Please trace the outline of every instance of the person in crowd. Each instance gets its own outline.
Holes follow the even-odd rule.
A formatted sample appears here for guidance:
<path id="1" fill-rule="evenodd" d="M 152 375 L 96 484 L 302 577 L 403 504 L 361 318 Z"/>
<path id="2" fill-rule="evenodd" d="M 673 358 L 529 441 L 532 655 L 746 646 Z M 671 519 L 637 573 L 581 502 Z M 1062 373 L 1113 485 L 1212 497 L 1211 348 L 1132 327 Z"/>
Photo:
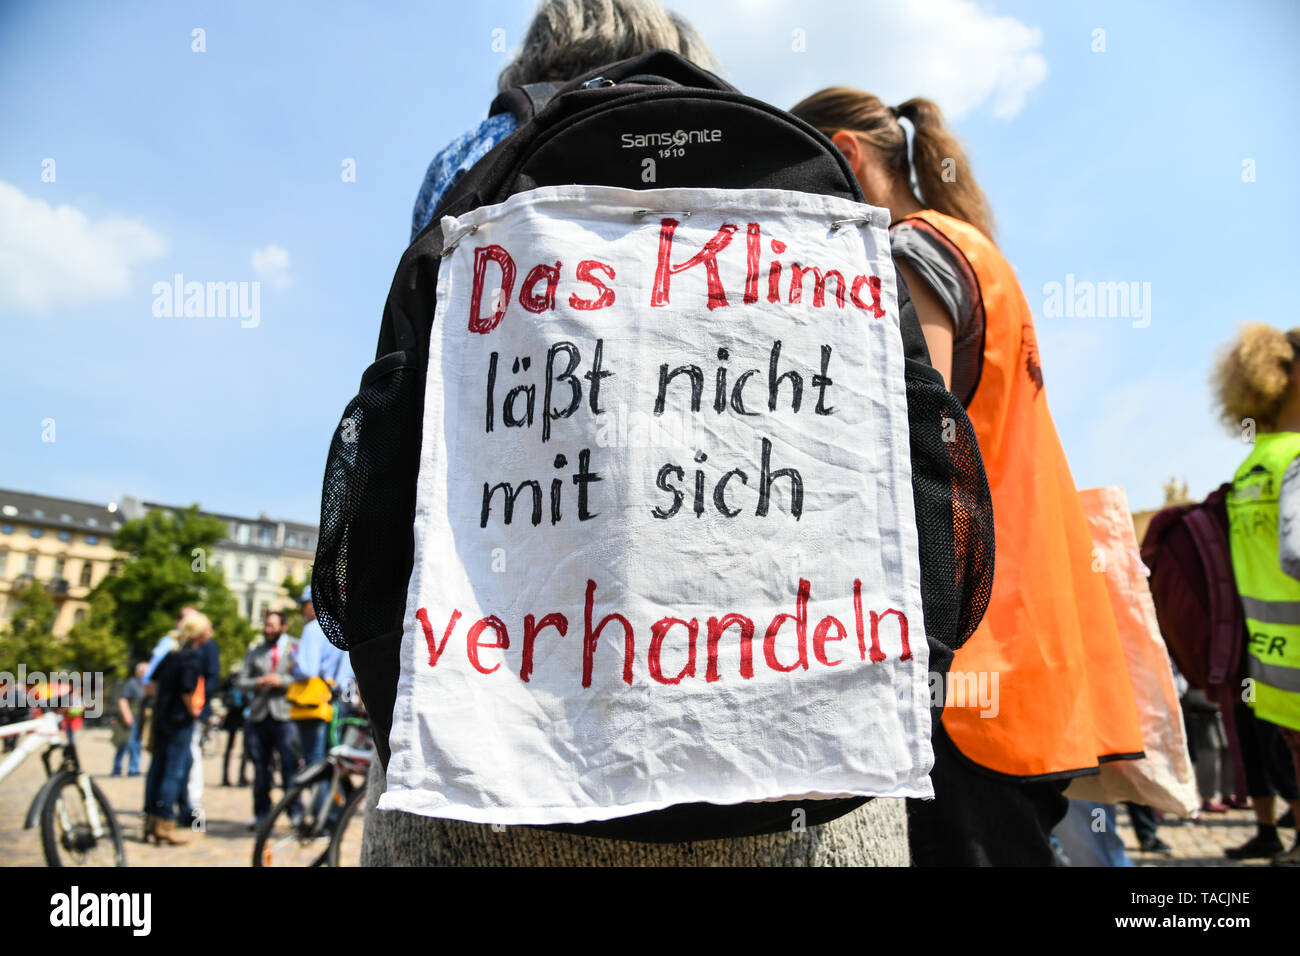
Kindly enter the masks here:
<path id="1" fill-rule="evenodd" d="M 197 609 L 191 606 L 185 606 L 180 609 L 173 629 L 161 637 L 156 644 L 147 665 L 143 680 L 148 692 L 148 686 L 153 680 L 153 673 L 156 667 L 166 655 L 179 647 L 178 634 L 182 623 L 190 614 L 197 613 Z"/>
<path id="2" fill-rule="evenodd" d="M 797 863 L 906 864 L 907 848 L 902 801 L 877 799 L 842 817 L 802 833 L 790 832 L 704 842 L 654 844 L 602 839 L 529 827 L 511 827 L 503 834 L 486 825 L 395 812 L 367 815 L 365 858 L 373 865 L 439 865 L 563 863 L 568 865 L 623 864 L 716 864 Z M 717 71 L 715 59 L 691 23 L 648 0 L 544 0 L 526 32 L 519 55 L 500 74 L 500 91 L 531 83 L 567 81 L 609 63 L 659 49 L 670 50 L 707 69 Z M 412 238 L 427 226 L 442 195 L 472 166 L 515 130 L 515 119 L 508 114 L 491 117 L 438 152 L 431 163 L 412 212 Z M 369 808 L 384 788 L 383 764 L 372 762 Z"/>
<path id="3" fill-rule="evenodd" d="M 1300 451 L 1300 328 L 1282 331 L 1261 323 L 1245 323 L 1218 358 L 1211 377 L 1221 422 L 1235 435 L 1253 439 L 1252 449 L 1236 470 L 1227 503 L 1233 571 L 1246 620 L 1246 670 L 1249 684 L 1242 737 L 1252 733 L 1258 746 L 1258 762 L 1268 778 L 1269 795 L 1258 794 L 1259 782 L 1251 786 L 1258 831 L 1249 842 L 1225 852 L 1232 858 L 1271 857 L 1276 865 L 1300 866 L 1300 835 L 1286 851 L 1277 833 L 1273 789 L 1290 802 L 1293 821 L 1300 812 L 1300 581 L 1289 573 L 1300 547 L 1296 515 L 1300 510 L 1293 470 Z"/>
<path id="4" fill-rule="evenodd" d="M 1139 847 L 1142 851 L 1168 856 L 1172 854 L 1172 847 L 1158 836 L 1159 818 L 1156 810 L 1150 806 L 1133 802 L 1126 802 L 1131 824 L 1138 839 Z"/>
<path id="5" fill-rule="evenodd" d="M 237 672 L 228 676 L 221 686 L 221 697 L 226 711 L 219 728 L 227 733 L 226 745 L 223 760 L 222 786 L 248 786 L 247 771 L 248 756 L 246 742 L 241 745 L 241 755 L 238 765 L 237 781 L 233 784 L 230 779 L 231 758 L 237 739 L 244 734 L 246 702 L 248 696 L 235 685 L 238 677 Z"/>
<path id="6" fill-rule="evenodd" d="M 300 596 L 300 608 L 305 622 L 294 657 L 293 680 L 300 682 L 318 678 L 329 682 L 336 698 L 353 680 L 351 665 L 347 654 L 328 640 L 316 619 L 311 597 L 311 589 L 309 585 Z M 309 766 L 324 759 L 327 745 L 328 719 L 306 718 L 296 721 L 305 764 Z"/>
<path id="7" fill-rule="evenodd" d="M 564 82 L 603 65 L 658 49 L 670 50 L 707 69 L 717 71 L 717 62 L 694 27 L 687 20 L 649 0 L 548 0 L 540 6 L 525 37 L 520 54 L 501 72 L 497 86 L 501 92 L 533 83 Z M 438 152 L 430 163 L 413 208 L 411 235 L 412 240 L 429 224 L 440 198 L 461 176 L 516 129 L 517 121 L 508 113 L 490 116 Z"/>
<path id="8" fill-rule="evenodd" d="M 204 787 L 202 753 L 201 749 L 202 731 L 212 716 L 212 700 L 215 696 L 220 682 L 220 652 L 216 641 L 208 640 L 198 646 L 201 662 L 201 673 L 208 689 L 195 731 L 191 736 L 190 757 L 186 786 L 183 791 L 180 805 L 179 826 L 192 827 L 203 818 L 201 806 Z"/>
<path id="9" fill-rule="evenodd" d="M 1231 793 L 1231 785 L 1228 781 L 1231 772 L 1226 732 L 1218 704 L 1208 698 L 1202 690 L 1189 687 L 1181 699 L 1182 711 L 1187 732 L 1189 753 L 1194 764 L 1198 788 L 1201 798 L 1201 812 L 1215 814 L 1226 813 L 1230 807 L 1222 798 Z"/>
<path id="10" fill-rule="evenodd" d="M 935 800 L 908 803 L 912 861 L 921 865 L 1054 865 L 1049 833 L 1069 808 L 1062 791 L 1071 776 L 1094 773 L 1102 760 L 1140 758 L 1143 748 L 1136 707 L 1104 579 L 1090 568 L 1093 539 L 1048 408 L 1032 316 L 1013 270 L 994 242 L 992 213 L 963 150 L 931 101 L 917 98 L 892 108 L 870 93 L 839 87 L 820 91 L 794 106 L 791 112 L 828 136 L 844 155 L 870 204 L 889 209 L 896 269 L 909 288 L 931 357 L 951 393 L 967 407 L 989 480 L 996 523 L 996 568 L 988 610 L 975 634 L 954 654 L 952 673 L 998 674 L 1001 705 L 995 717 L 971 707 L 947 707 L 933 734 Z"/>
<path id="11" fill-rule="evenodd" d="M 278 611 L 268 611 L 264 616 L 263 639 L 249 650 L 235 683 L 238 688 L 251 696 L 245 727 L 245 740 L 254 768 L 253 798 L 254 830 L 260 825 L 271 809 L 271 754 L 278 755 L 283 786 L 287 789 L 290 780 L 301 764 L 298 738 L 290 718 L 290 706 L 285 695 L 291 681 L 294 663 L 290 637 L 284 633 L 284 614 Z"/>
<path id="12" fill-rule="evenodd" d="M 154 669 L 153 680 L 156 690 L 152 731 L 152 758 L 146 780 L 145 795 L 145 841 L 152 837 L 160 844 L 180 845 L 188 842 L 188 838 L 176 829 L 177 804 L 182 799 L 188 771 L 190 742 L 202 703 L 194 698 L 203 677 L 201 647 L 212 639 L 212 627 L 208 618 L 197 610 L 184 617 L 176 635 L 177 647 L 163 658 Z"/>
<path id="13" fill-rule="evenodd" d="M 144 676 L 148 668 L 148 662 L 140 661 L 135 666 L 132 673 L 124 683 L 118 698 L 118 719 L 127 732 L 126 738 L 116 750 L 111 776 L 121 776 L 123 756 L 127 757 L 127 776 L 138 776 L 142 744 L 140 736 L 144 687 Z"/>

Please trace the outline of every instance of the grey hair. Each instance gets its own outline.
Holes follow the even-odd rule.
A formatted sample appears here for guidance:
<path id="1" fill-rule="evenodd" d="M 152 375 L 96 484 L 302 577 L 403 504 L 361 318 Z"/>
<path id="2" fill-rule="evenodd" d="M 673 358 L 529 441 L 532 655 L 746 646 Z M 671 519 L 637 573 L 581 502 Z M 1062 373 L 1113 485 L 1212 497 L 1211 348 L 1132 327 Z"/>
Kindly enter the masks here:
<path id="1" fill-rule="evenodd" d="M 518 56 L 500 74 L 498 85 L 500 91 L 536 82 L 564 82 L 603 65 L 657 49 L 672 51 L 706 69 L 717 71 L 717 62 L 696 29 L 682 15 L 664 10 L 655 0 L 544 0 L 530 25 Z"/>

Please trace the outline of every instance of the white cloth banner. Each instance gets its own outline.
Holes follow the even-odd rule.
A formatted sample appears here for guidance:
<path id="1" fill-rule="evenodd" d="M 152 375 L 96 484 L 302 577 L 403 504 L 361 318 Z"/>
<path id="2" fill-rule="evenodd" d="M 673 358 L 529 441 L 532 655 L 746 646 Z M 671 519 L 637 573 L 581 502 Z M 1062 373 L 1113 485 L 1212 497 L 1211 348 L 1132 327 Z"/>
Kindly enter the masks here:
<path id="1" fill-rule="evenodd" d="M 812 796 L 932 796 L 927 646 L 922 615 L 904 369 L 886 211 L 829 197 L 775 190 L 627 189 L 567 186 L 540 188 L 441 222 L 451 251 L 441 264 L 427 382 L 411 576 L 387 782 L 379 807 L 482 823 L 527 824 L 603 820 L 699 800 L 720 804 Z"/>

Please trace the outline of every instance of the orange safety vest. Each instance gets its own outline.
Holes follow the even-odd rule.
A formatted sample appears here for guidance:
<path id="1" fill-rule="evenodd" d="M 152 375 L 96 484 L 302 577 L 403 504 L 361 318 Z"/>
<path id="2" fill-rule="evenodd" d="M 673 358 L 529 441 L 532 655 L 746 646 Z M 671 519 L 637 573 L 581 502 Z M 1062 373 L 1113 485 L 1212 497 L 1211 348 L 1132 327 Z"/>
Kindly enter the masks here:
<path id="1" fill-rule="evenodd" d="M 1094 545 L 1082 505 L 1048 408 L 1031 313 L 1012 269 L 992 242 L 971 225 L 930 209 L 906 218 L 927 225 L 962 253 L 977 278 L 986 319 L 981 375 L 969 408 L 991 489 L 995 524 L 995 570 L 991 601 L 979 628 L 955 655 L 949 675 L 985 675 L 988 687 L 996 686 L 996 709 L 968 699 L 966 706 L 945 706 L 942 724 L 957 748 L 972 761 L 993 771 L 1022 778 L 1070 777 L 1096 771 L 1102 761 L 1142 757 L 1143 745 L 1133 693 L 1104 575 L 1093 570 Z"/>

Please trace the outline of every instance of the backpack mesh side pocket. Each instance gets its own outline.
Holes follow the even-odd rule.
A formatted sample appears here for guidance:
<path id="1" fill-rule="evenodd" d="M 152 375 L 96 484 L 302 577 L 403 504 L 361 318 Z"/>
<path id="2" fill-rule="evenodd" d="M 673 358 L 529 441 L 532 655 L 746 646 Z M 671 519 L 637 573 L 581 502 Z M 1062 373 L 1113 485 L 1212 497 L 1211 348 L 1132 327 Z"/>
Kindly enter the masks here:
<path id="1" fill-rule="evenodd" d="M 413 525 L 422 430 L 425 359 L 419 352 L 392 352 L 375 362 L 363 376 L 360 391 L 346 408 L 331 444 L 323 482 L 320 530 L 312 583 L 313 602 L 321 628 L 334 645 L 351 650 L 380 635 L 401 630 L 413 557 Z"/>
<path id="2" fill-rule="evenodd" d="M 936 643 L 947 649 L 944 665 L 975 631 L 989 604 L 993 579 L 995 542 L 991 494 L 973 426 L 958 400 L 940 384 L 915 371 L 909 360 L 906 381 L 909 417 L 913 491 L 917 524 L 925 626 L 933 650 Z"/>

